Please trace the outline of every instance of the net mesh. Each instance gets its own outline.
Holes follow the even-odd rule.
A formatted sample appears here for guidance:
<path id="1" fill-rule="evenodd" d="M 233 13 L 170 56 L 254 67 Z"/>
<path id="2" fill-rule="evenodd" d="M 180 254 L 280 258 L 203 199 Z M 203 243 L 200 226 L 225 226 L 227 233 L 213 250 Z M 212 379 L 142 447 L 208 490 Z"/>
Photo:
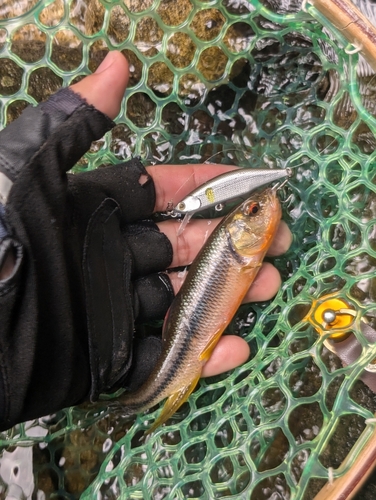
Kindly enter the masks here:
<path id="1" fill-rule="evenodd" d="M 142 436 L 157 410 L 130 419 L 109 413 L 105 402 L 67 409 L 55 415 L 23 424 L 0 435 L 0 499 L 18 492 L 19 498 L 148 499 L 312 499 L 330 477 L 339 477 L 347 470 L 340 466 L 376 410 L 376 395 L 359 379 L 364 369 L 376 356 L 376 346 L 368 344 L 360 329 L 360 317 L 365 315 L 376 327 L 376 219 L 374 86 L 371 72 L 357 73 L 358 55 L 345 52 L 348 42 L 310 7 L 303 13 L 299 2 L 228 0 L 123 0 L 23 1 L 5 2 L 0 7 L 0 126 L 16 118 L 28 103 L 37 103 L 59 88 L 93 71 L 109 49 L 121 49 L 131 62 L 131 80 L 114 130 L 95 143 L 74 170 L 91 170 L 104 163 L 116 163 L 137 154 L 150 164 L 213 161 L 250 167 L 293 168 L 284 203 L 284 216 L 295 237 L 289 253 L 273 261 L 282 274 L 283 286 L 274 300 L 242 307 L 228 330 L 248 340 L 252 354 L 248 363 L 219 377 L 202 380 L 188 402 L 163 426 L 143 442 Z M 358 312 L 351 330 L 363 348 L 359 359 L 346 367 L 326 346 L 307 316 L 313 300 L 329 294 L 342 298 Z"/>

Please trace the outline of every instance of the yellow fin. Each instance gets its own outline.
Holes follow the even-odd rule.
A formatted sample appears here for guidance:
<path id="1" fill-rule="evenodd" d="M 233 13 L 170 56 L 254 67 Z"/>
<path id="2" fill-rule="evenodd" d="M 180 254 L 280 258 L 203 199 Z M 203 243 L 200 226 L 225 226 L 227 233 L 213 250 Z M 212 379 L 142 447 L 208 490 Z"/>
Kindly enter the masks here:
<path id="1" fill-rule="evenodd" d="M 200 355 L 198 360 L 206 362 L 210 357 L 223 332 L 222 328 L 214 335 Z"/>
<path id="2" fill-rule="evenodd" d="M 161 413 L 151 427 L 145 433 L 145 435 L 152 433 L 155 429 L 168 420 L 187 399 L 192 392 L 196 386 L 201 375 L 201 371 L 188 385 L 183 387 L 178 391 L 170 395 L 166 401 Z"/>

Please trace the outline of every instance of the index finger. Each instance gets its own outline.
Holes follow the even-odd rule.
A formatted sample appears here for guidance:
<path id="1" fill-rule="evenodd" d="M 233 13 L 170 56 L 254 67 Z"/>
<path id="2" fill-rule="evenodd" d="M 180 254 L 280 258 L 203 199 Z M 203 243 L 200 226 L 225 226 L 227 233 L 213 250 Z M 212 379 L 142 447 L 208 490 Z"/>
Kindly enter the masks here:
<path id="1" fill-rule="evenodd" d="M 212 178 L 229 171 L 237 169 L 235 166 L 214 164 L 192 164 L 190 165 L 166 165 L 150 166 L 146 168 L 153 179 L 155 185 L 156 195 L 156 202 L 155 211 L 165 211 L 168 206 L 175 205 L 184 197 L 196 188 Z"/>

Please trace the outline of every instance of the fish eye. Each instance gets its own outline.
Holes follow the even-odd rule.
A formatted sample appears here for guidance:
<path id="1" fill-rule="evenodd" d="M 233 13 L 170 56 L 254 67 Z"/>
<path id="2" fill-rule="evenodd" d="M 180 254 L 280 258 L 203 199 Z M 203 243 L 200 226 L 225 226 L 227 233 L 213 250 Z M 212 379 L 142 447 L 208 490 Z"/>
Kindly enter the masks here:
<path id="1" fill-rule="evenodd" d="M 245 206 L 244 211 L 245 215 L 251 215 L 249 216 L 255 215 L 258 213 L 260 209 L 260 205 L 256 202 L 251 202 Z"/>

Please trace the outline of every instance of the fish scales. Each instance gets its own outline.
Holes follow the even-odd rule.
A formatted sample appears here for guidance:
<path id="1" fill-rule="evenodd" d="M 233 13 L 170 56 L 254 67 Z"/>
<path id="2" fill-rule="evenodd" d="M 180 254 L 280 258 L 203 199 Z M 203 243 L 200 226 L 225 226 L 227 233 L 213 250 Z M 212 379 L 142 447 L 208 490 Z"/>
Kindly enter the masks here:
<path id="1" fill-rule="evenodd" d="M 186 361 L 190 356 L 190 351 L 193 347 L 192 342 L 196 342 L 194 349 L 200 347 L 203 351 L 207 343 L 207 338 L 201 334 L 203 328 L 210 332 L 212 325 L 223 324 L 223 310 L 227 305 L 226 292 L 221 294 L 221 284 L 226 283 L 226 289 L 233 290 L 234 273 L 229 272 L 229 264 L 234 257 L 230 250 L 224 228 L 221 228 L 220 235 L 215 238 L 214 245 L 209 238 L 204 248 L 200 259 L 193 262 L 183 285 L 184 289 L 176 297 L 174 301 L 174 307 L 170 312 L 168 319 L 169 324 L 180 324 L 179 333 L 174 337 L 163 338 L 163 347 L 167 355 L 165 359 L 160 359 L 151 376 L 158 377 L 159 385 L 158 389 L 150 385 L 148 390 L 143 389 L 134 393 L 134 397 L 130 397 L 127 406 L 129 410 L 138 412 L 150 407 L 169 395 L 167 391 L 173 390 L 175 384 L 167 385 L 171 371 L 165 369 L 167 364 L 172 364 L 176 367 L 182 366 L 190 379 L 192 364 Z M 211 311 L 213 302 L 217 304 L 215 312 Z M 211 280 L 206 278 L 212 276 Z"/>
<path id="2" fill-rule="evenodd" d="M 203 367 L 220 336 L 235 314 L 257 273 L 279 223 L 281 211 L 279 202 L 274 189 L 268 189 L 260 194 L 255 194 L 229 215 L 216 228 L 192 264 L 181 289 L 174 300 L 164 324 L 162 354 L 147 382 L 135 392 L 126 394 L 119 399 L 125 413 L 137 413 L 153 406 L 168 397 L 162 416 L 152 425 L 152 430 L 167 419 L 184 402 L 196 385 Z M 255 214 L 246 213 L 253 207 L 258 207 Z"/>

